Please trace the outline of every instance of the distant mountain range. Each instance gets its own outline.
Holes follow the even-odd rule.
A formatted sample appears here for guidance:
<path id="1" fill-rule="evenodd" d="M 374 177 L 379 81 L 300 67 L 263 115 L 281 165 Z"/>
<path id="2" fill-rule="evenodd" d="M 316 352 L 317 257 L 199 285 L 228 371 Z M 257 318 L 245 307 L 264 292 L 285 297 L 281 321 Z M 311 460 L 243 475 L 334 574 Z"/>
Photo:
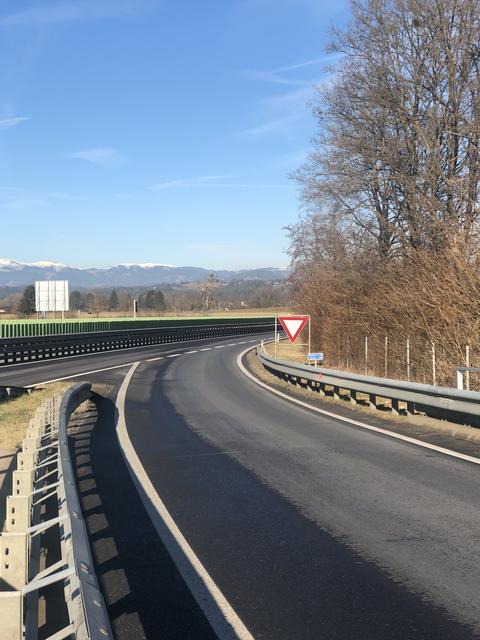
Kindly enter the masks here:
<path id="1" fill-rule="evenodd" d="M 277 281 L 287 278 L 289 273 L 288 269 L 271 267 L 233 271 L 223 270 L 210 270 L 198 267 L 187 266 L 181 267 L 163 264 L 120 264 L 107 268 L 79 268 L 60 263 L 44 262 L 23 263 L 12 260 L 0 259 L 0 286 L 21 286 L 31 284 L 36 280 L 69 280 L 70 288 L 79 287 L 91 287 L 148 286 L 152 285 L 189 283 L 206 281 L 210 273 L 214 273 L 216 277 L 223 281 L 242 280 Z"/>

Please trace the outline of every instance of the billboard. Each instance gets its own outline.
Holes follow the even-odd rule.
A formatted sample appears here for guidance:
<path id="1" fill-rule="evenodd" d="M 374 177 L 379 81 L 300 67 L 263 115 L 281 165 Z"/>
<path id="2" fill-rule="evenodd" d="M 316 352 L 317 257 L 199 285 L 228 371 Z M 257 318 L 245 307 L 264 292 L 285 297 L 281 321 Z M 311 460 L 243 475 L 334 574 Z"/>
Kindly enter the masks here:
<path id="1" fill-rule="evenodd" d="M 53 280 L 49 281 L 35 281 L 35 297 L 36 311 L 44 313 L 59 311 L 64 312 L 69 310 L 69 293 L 68 280 Z"/>

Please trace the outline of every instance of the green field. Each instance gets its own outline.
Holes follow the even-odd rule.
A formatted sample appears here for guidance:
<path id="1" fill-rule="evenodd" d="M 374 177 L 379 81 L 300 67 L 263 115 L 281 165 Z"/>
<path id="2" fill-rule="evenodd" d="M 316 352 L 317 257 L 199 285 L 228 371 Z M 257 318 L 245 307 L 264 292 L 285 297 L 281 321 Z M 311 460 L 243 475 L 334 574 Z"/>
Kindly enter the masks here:
<path id="1" fill-rule="evenodd" d="M 0 338 L 10 338 L 40 336 L 77 334 L 84 333 L 150 329 L 165 327 L 192 326 L 197 324 L 222 325 L 233 321 L 239 324 L 250 323 L 255 320 L 262 321 L 271 320 L 273 323 L 274 317 L 270 316 L 227 317 L 213 317 L 173 318 L 169 317 L 133 319 L 129 318 L 93 319 L 76 320 L 72 319 L 60 320 L 0 320 Z"/>

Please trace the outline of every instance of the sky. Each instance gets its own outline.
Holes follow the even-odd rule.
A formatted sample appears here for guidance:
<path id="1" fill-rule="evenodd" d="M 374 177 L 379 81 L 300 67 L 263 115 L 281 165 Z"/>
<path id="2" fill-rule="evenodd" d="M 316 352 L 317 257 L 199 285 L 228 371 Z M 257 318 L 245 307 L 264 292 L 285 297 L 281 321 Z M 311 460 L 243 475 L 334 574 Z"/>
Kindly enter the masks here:
<path id="1" fill-rule="evenodd" d="M 309 108 L 315 87 L 330 80 L 329 64 L 335 61 L 325 51 L 331 25 L 344 26 L 349 18 L 348 0 L 83 0 L 45 1 L 1 0 L 0 19 L 0 257 L 27 262 L 47 260 L 83 267 L 104 267 L 120 263 L 159 263 L 233 269 L 288 265 L 288 239 L 284 227 L 297 221 L 300 202 L 298 185 L 289 176 L 307 158 L 316 124 Z"/>

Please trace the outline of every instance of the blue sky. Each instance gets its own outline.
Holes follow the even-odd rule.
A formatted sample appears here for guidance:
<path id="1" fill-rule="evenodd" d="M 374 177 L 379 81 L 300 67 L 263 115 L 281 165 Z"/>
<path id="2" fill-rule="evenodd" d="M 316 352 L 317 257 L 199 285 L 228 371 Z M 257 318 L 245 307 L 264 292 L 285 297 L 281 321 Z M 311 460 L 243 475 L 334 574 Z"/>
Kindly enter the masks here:
<path id="1" fill-rule="evenodd" d="M 3 0 L 0 10 L 0 209 L 1 220 L 0 257 L 24 261 L 51 260 L 79 266 L 108 266 L 122 262 L 152 262 L 220 268 L 245 268 L 287 265 L 285 225 L 296 221 L 299 206 L 297 185 L 287 176 L 304 160 L 316 127 L 307 105 L 316 84 L 328 81 L 326 47 L 331 23 L 341 26 L 348 20 L 348 1 L 312 0 L 82 0 L 54 2 Z"/>

